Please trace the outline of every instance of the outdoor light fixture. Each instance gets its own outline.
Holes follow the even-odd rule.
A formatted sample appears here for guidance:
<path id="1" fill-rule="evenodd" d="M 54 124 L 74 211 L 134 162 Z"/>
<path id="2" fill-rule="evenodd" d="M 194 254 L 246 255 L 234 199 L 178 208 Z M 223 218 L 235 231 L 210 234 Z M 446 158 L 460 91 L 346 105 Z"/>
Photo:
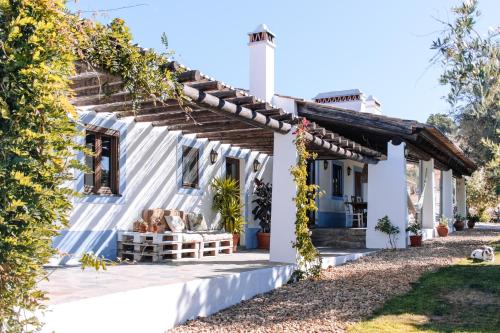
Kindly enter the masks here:
<path id="1" fill-rule="evenodd" d="M 218 158 L 218 154 L 216 150 L 212 149 L 210 153 L 210 158 L 211 164 L 215 164 L 216 163 Z"/>
<path id="2" fill-rule="evenodd" d="M 328 160 L 324 160 L 323 162 L 324 170 L 327 170 L 328 168 Z"/>
<path id="3" fill-rule="evenodd" d="M 258 172 L 260 170 L 261 164 L 257 158 L 256 158 L 253 163 L 253 168 L 254 172 Z"/>
<path id="4" fill-rule="evenodd" d="M 408 158 L 409 152 L 409 150 L 407 146 L 405 144 L 404 151 L 404 157 L 407 158 Z"/>
<path id="5" fill-rule="evenodd" d="M 350 176 L 351 174 L 352 168 L 349 166 L 348 165 L 347 171 L 347 175 Z"/>

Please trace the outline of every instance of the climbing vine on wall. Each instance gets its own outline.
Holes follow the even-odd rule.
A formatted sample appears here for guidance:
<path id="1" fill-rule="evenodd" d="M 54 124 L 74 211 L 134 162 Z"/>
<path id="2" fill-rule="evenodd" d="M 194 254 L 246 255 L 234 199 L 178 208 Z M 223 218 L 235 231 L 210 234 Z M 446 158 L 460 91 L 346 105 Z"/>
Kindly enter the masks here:
<path id="1" fill-rule="evenodd" d="M 294 141 L 298 156 L 298 164 L 290 169 L 297 189 L 295 200 L 296 210 L 295 233 L 296 239 L 293 245 L 297 250 L 298 254 L 298 268 L 294 274 L 294 279 L 299 279 L 309 277 L 315 277 L 319 276 L 321 265 L 321 260 L 318 252 L 311 240 L 311 233 L 309 229 L 309 213 L 317 211 L 316 200 L 319 194 L 319 189 L 318 185 L 307 183 L 308 172 L 307 167 L 308 160 L 315 159 L 316 155 L 309 152 L 306 148 L 305 130 L 308 124 L 305 118 L 299 125 L 295 133 L 296 137 Z"/>
<path id="2" fill-rule="evenodd" d="M 142 101 L 150 100 L 156 103 L 161 103 L 168 99 L 175 98 L 184 106 L 185 99 L 181 87 L 176 81 L 175 73 L 169 69 L 169 56 L 173 53 L 168 48 L 168 40 L 164 34 L 161 41 L 166 49 L 164 53 L 158 53 L 151 49 L 143 49 L 132 43 L 132 35 L 122 19 L 116 18 L 106 25 L 88 20 L 83 20 L 75 16 L 69 16 L 76 37 L 74 46 L 78 59 L 85 68 L 93 70 L 103 70 L 113 75 L 119 76 L 123 84 L 123 88 L 131 94 L 134 109 L 139 108 Z M 101 88 L 105 94 L 109 87 L 104 84 Z"/>
<path id="3" fill-rule="evenodd" d="M 72 168 L 83 168 L 74 160 L 74 152 L 85 148 L 75 144 L 78 117 L 71 103 L 70 77 L 75 74 L 75 65 L 77 61 L 91 69 L 100 69 L 122 78 L 123 88 L 130 92 L 137 108 L 141 100 L 150 99 L 160 102 L 168 98 L 183 98 L 174 76 L 166 66 L 168 62 L 166 55 L 144 50 L 132 44 L 130 32 L 122 20 L 115 20 L 107 26 L 81 19 L 68 13 L 63 0 L 0 0 L 0 248 L 0 332 L 17 332 L 36 331 L 41 325 L 32 313 L 40 309 L 46 294 L 37 287 L 37 283 L 48 276 L 43 267 L 56 252 L 51 246 L 51 241 L 68 223 L 68 215 L 71 209 L 70 198 L 74 193 L 63 185 L 73 180 Z"/>

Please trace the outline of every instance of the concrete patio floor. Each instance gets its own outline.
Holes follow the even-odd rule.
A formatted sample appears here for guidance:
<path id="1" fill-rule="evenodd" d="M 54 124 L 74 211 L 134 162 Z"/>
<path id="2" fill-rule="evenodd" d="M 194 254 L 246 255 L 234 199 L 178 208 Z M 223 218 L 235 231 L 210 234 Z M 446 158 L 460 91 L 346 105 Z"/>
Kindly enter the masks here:
<path id="1" fill-rule="evenodd" d="M 182 282 L 198 279 L 210 278 L 259 269 L 287 265 L 282 263 L 269 262 L 269 252 L 260 250 L 238 251 L 231 255 L 223 255 L 215 257 L 207 257 L 199 259 L 157 264 L 145 263 L 124 263 L 113 266 L 108 266 L 106 271 L 96 271 L 92 268 L 87 268 L 83 270 L 79 267 L 62 267 L 48 269 L 49 274 L 49 281 L 40 282 L 40 287 L 49 293 L 49 304 L 57 304 L 124 291 Z M 336 266 L 374 252 L 373 250 L 361 249 L 345 249 L 319 248 L 323 261 L 323 267 Z"/>
<path id="2" fill-rule="evenodd" d="M 224 255 L 194 260 L 154 264 L 129 264 L 125 263 L 108 267 L 106 271 L 96 271 L 91 268 L 67 267 L 57 268 L 50 273 L 49 281 L 40 282 L 40 287 L 49 293 L 48 310 L 43 320 L 48 324 L 44 327 L 44 332 L 76 332 L 105 331 L 102 326 L 92 326 L 96 323 L 107 322 L 106 318 L 117 316 L 131 319 L 121 323 L 109 324 L 112 331 L 129 332 L 145 331 L 144 322 L 133 320 L 142 316 L 156 319 L 148 321 L 148 332 L 160 332 L 198 316 L 207 316 L 244 300 L 280 287 L 288 281 L 294 269 L 294 265 L 274 262 L 269 262 L 269 252 L 256 250 L 238 252 L 231 255 Z M 324 268 L 342 264 L 374 252 L 371 250 L 348 250 L 321 248 Z M 85 313 L 98 321 L 89 321 L 79 315 Z"/>
<path id="3" fill-rule="evenodd" d="M 106 271 L 96 271 L 92 268 L 87 268 L 83 270 L 79 267 L 67 267 L 57 268 L 49 277 L 49 281 L 41 282 L 41 288 L 49 292 L 49 304 L 58 304 L 90 297 L 100 296 L 117 292 L 183 282 L 196 279 L 202 279 L 263 268 L 278 266 L 283 264 L 269 262 L 269 254 L 263 251 L 242 251 L 231 255 L 225 255 L 214 257 L 207 257 L 200 259 L 157 264 L 145 263 L 124 263 L 113 266 L 108 266 Z"/>

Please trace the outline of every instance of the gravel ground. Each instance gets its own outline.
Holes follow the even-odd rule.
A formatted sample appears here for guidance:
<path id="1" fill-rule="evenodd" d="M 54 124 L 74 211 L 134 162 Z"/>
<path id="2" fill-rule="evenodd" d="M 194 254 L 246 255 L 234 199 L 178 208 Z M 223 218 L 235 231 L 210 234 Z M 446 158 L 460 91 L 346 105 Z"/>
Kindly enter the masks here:
<path id="1" fill-rule="evenodd" d="M 344 332 L 348 325 L 364 319 L 391 297 L 406 293 L 422 274 L 450 264 L 469 255 L 471 251 L 481 245 L 499 238 L 500 232 L 488 230 L 467 230 L 449 236 L 425 242 L 423 247 L 392 251 L 386 250 L 345 265 L 324 270 L 320 279 L 304 281 L 282 287 L 266 294 L 260 295 L 208 317 L 189 321 L 185 325 L 174 328 L 171 332 Z"/>

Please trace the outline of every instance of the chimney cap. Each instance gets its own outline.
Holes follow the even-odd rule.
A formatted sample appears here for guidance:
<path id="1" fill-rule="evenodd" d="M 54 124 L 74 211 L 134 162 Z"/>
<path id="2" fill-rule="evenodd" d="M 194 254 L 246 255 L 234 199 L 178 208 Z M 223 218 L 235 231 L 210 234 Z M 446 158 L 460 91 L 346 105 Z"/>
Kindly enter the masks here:
<path id="1" fill-rule="evenodd" d="M 250 32 L 249 31 L 249 35 L 258 33 L 262 32 L 266 32 L 267 33 L 273 37 L 276 37 L 276 35 L 272 32 L 270 30 L 267 26 L 266 24 L 262 23 L 263 24 L 259 24 L 254 31 Z"/>
<path id="2" fill-rule="evenodd" d="M 357 95 L 361 95 L 364 93 L 358 89 L 350 89 L 348 90 L 333 91 L 327 92 L 319 93 L 312 99 L 318 99 L 334 97 L 349 96 Z"/>

